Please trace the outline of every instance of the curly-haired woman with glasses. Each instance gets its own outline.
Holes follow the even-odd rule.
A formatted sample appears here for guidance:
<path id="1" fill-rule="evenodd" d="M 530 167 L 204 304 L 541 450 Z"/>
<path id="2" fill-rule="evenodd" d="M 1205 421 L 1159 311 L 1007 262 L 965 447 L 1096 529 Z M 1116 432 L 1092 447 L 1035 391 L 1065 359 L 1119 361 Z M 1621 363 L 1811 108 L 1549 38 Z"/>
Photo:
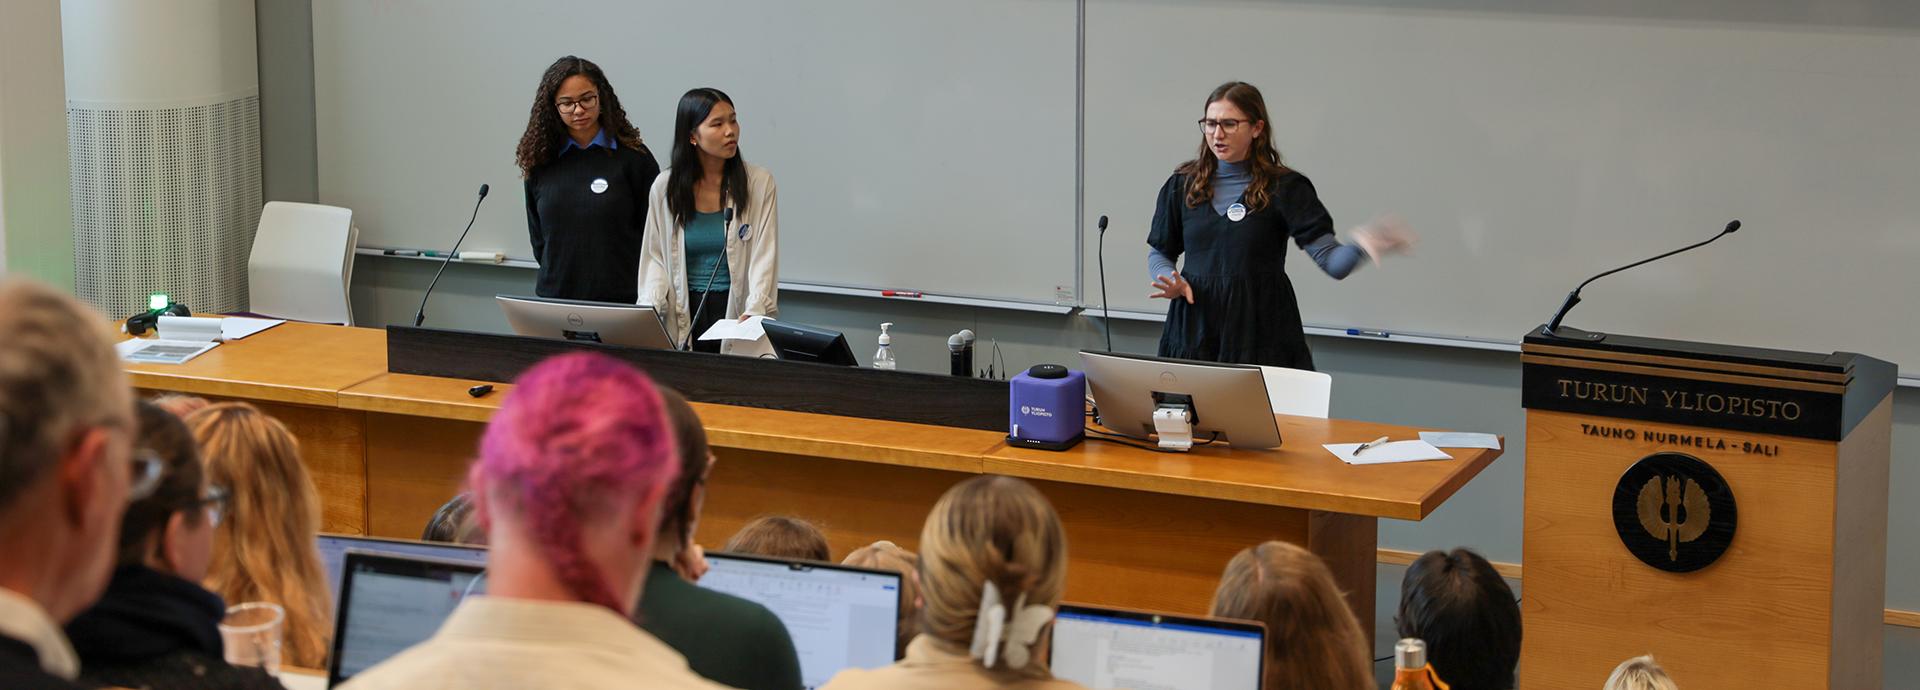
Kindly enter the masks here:
<path id="1" fill-rule="evenodd" d="M 1323 271 L 1342 280 L 1366 258 L 1374 260 L 1412 245 L 1412 235 L 1397 220 L 1385 219 L 1354 230 L 1355 245 L 1344 245 L 1335 238 L 1333 221 L 1308 178 L 1284 165 L 1275 146 L 1264 99 L 1256 87 L 1242 82 L 1228 82 L 1210 93 L 1199 127 L 1202 138 L 1197 157 L 1181 165 L 1161 189 L 1148 239 L 1153 297 L 1171 300 L 1158 352 L 1161 356 L 1313 370 L 1294 290 L 1283 268 L 1288 239 L 1305 251 Z M 1184 266 L 1176 271 L 1174 262 L 1185 254 Z"/>
<path id="2" fill-rule="evenodd" d="M 648 189 L 661 170 L 651 151 L 644 145 L 602 70 L 591 61 L 568 55 L 554 62 L 544 73 L 532 104 L 528 125 L 517 147 L 517 163 L 524 178 L 529 237 L 537 263 L 536 292 L 541 297 L 635 304 L 642 238 L 648 210 Z"/>

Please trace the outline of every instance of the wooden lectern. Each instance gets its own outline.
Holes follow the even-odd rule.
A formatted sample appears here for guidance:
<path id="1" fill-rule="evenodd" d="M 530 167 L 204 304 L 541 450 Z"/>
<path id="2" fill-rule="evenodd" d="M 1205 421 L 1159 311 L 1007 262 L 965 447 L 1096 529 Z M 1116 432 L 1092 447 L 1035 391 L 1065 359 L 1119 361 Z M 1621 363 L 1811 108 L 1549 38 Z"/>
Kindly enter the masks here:
<path id="1" fill-rule="evenodd" d="M 1619 336 L 1555 338 L 1541 329 L 1524 338 L 1523 401 L 1527 415 L 1521 688 L 1599 688 L 1617 663 L 1650 652 L 1688 690 L 1713 688 L 1880 689 L 1892 394 L 1897 372 L 1888 362 L 1847 352 L 1826 355 Z"/>

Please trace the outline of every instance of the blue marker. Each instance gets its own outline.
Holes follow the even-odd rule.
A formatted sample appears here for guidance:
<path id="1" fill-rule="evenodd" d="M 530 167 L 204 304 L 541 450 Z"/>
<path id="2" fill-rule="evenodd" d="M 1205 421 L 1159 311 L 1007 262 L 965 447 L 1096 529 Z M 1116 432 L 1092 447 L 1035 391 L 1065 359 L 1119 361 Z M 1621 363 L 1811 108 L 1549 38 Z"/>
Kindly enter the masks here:
<path id="1" fill-rule="evenodd" d="M 1357 329 L 1353 328 L 1346 329 L 1346 334 L 1350 336 L 1363 336 L 1381 338 L 1386 338 L 1391 337 L 1389 333 L 1385 331 Z"/>

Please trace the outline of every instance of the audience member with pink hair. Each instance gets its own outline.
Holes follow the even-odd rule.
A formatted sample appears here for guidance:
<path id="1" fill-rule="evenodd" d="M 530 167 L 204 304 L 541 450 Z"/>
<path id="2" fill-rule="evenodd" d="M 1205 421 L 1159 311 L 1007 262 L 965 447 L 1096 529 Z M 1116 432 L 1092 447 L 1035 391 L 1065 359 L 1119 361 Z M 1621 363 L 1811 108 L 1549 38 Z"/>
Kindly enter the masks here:
<path id="1" fill-rule="evenodd" d="M 661 398 L 648 376 L 605 355 L 577 352 L 548 360 L 523 373 L 487 427 L 468 481 L 489 544 L 487 594 L 467 597 L 432 638 L 353 678 L 345 687 L 356 690 L 387 688 L 605 688 L 643 683 L 650 688 L 720 688 L 690 671 L 684 657 L 630 621 L 651 565 L 663 495 L 678 471 L 677 448 Z"/>

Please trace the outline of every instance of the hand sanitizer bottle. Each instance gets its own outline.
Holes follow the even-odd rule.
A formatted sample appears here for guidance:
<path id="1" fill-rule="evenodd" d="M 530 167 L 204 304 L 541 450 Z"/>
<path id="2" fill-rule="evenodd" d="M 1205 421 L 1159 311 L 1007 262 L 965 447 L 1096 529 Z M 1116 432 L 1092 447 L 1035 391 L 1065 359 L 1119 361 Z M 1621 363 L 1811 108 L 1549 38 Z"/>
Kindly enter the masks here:
<path id="1" fill-rule="evenodd" d="M 873 365 L 874 369 L 895 370 L 897 367 L 893 351 L 891 349 L 891 337 L 888 331 L 893 324 L 890 322 L 881 324 L 881 330 L 878 340 L 878 349 L 873 359 Z"/>

